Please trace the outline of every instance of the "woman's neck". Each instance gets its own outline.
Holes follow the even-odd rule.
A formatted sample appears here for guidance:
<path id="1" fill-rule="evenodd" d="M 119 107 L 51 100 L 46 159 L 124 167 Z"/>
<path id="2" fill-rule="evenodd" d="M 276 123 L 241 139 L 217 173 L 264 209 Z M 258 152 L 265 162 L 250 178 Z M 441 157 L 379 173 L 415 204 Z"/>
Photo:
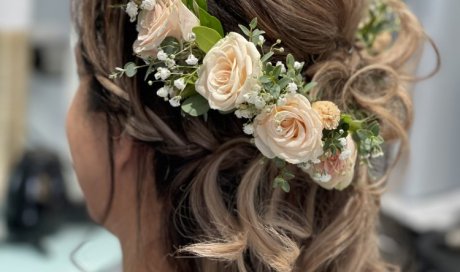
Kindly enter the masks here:
<path id="1" fill-rule="evenodd" d="M 143 188 L 139 188 L 142 196 L 138 195 L 137 188 L 131 178 L 135 174 L 128 171 L 125 176 L 119 174 L 120 180 L 116 181 L 116 189 L 114 194 L 113 205 L 110 210 L 108 220 L 104 225 L 108 229 L 119 239 L 121 245 L 123 257 L 123 272 L 164 272 L 175 271 L 174 267 L 169 261 L 169 253 L 165 246 L 164 237 L 163 205 L 162 201 L 157 198 L 154 188 L 147 188 L 149 184 L 155 184 L 150 180 L 143 182 Z M 141 205 L 137 205 L 138 201 L 142 201 Z"/>

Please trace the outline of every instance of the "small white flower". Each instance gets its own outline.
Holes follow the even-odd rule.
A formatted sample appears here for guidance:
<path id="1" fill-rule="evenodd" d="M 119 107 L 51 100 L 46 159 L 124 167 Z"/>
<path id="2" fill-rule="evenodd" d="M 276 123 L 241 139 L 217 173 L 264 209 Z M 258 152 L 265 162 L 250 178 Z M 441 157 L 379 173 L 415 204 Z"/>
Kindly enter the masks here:
<path id="1" fill-rule="evenodd" d="M 168 58 L 168 54 L 166 53 L 162 50 L 160 50 L 157 54 L 157 59 L 161 61 L 166 61 Z"/>
<path id="2" fill-rule="evenodd" d="M 298 89 L 298 88 L 297 84 L 296 84 L 292 82 L 288 84 L 287 89 L 290 93 L 296 93 Z"/>
<path id="3" fill-rule="evenodd" d="M 286 73 L 286 68 L 283 62 L 279 61 L 276 63 L 276 66 L 281 66 L 281 73 Z"/>
<path id="4" fill-rule="evenodd" d="M 344 132 L 343 128 L 342 130 L 341 128 L 339 131 L 340 134 L 343 134 Z"/>
<path id="5" fill-rule="evenodd" d="M 143 1 L 140 7 L 142 8 L 140 9 L 151 11 L 153 10 L 156 4 L 156 0 L 143 0 Z"/>
<path id="6" fill-rule="evenodd" d="M 312 161 L 313 164 L 317 164 L 321 163 L 321 160 L 318 158 Z"/>
<path id="7" fill-rule="evenodd" d="M 177 96 L 173 97 L 173 98 L 169 100 L 169 103 L 172 105 L 170 106 L 177 107 L 178 107 L 182 104 L 180 104 L 182 97 L 180 96 Z"/>
<path id="8" fill-rule="evenodd" d="M 244 118 L 249 119 L 253 117 L 254 115 L 254 114 L 251 110 L 247 109 L 239 109 L 235 111 L 235 116 L 236 114 L 237 118 Z"/>
<path id="9" fill-rule="evenodd" d="M 294 66 L 294 67 L 296 70 L 300 70 L 303 66 L 304 64 L 297 61 L 295 61 Z"/>
<path id="10" fill-rule="evenodd" d="M 155 79 L 159 80 L 161 78 L 163 80 L 165 80 L 169 78 L 171 74 L 170 70 L 166 68 L 161 67 L 156 71 L 158 71 L 155 75 Z"/>
<path id="11" fill-rule="evenodd" d="M 249 123 L 247 124 L 245 124 L 243 128 L 244 133 L 249 134 L 247 135 L 252 135 L 254 133 L 254 129 L 253 124 Z"/>
<path id="12" fill-rule="evenodd" d="M 266 103 L 264 99 L 262 97 L 258 96 L 257 96 L 256 100 L 254 102 L 255 107 L 259 110 L 263 109 L 266 105 Z"/>
<path id="13" fill-rule="evenodd" d="M 169 94 L 168 89 L 166 86 L 164 87 L 163 87 L 159 89 L 158 88 L 157 94 L 158 96 L 163 98 L 167 98 Z"/>
<path id="14" fill-rule="evenodd" d="M 343 161 L 346 160 L 351 157 L 352 153 L 353 152 L 349 149 L 346 149 L 342 151 L 339 156 L 339 159 Z"/>
<path id="15" fill-rule="evenodd" d="M 282 96 L 278 99 L 277 104 L 278 106 L 282 106 L 286 104 L 287 103 L 287 99 L 283 96 Z"/>
<path id="16" fill-rule="evenodd" d="M 174 85 L 177 89 L 181 90 L 181 91 L 185 89 L 186 85 L 185 80 L 184 78 L 180 78 L 174 81 Z"/>
<path id="17" fill-rule="evenodd" d="M 130 21 L 132 22 L 136 21 L 136 20 L 138 13 L 138 7 L 136 3 L 132 1 L 131 1 L 127 4 L 126 8 L 126 12 L 130 17 Z"/>
<path id="18" fill-rule="evenodd" d="M 343 137 L 338 139 L 342 147 L 346 147 L 347 143 L 347 139 Z"/>
<path id="19" fill-rule="evenodd" d="M 324 183 L 329 182 L 332 178 L 332 176 L 326 173 L 322 173 L 324 174 L 319 175 L 318 180 L 319 181 Z"/>
<path id="20" fill-rule="evenodd" d="M 254 91 L 250 91 L 252 92 L 249 92 L 243 95 L 243 97 L 247 103 L 251 104 L 255 104 L 256 101 L 258 97 L 258 93 Z"/>
<path id="21" fill-rule="evenodd" d="M 186 63 L 189 65 L 193 66 L 197 64 L 199 60 L 192 54 L 190 54 L 186 60 Z"/>
<path id="22" fill-rule="evenodd" d="M 263 45 L 265 43 L 265 39 L 263 35 L 259 35 L 258 39 L 258 43 L 259 45 Z"/>
<path id="23" fill-rule="evenodd" d="M 279 52 L 283 53 L 285 51 L 284 47 L 280 47 L 279 50 Z"/>
<path id="24" fill-rule="evenodd" d="M 192 32 L 188 34 L 187 37 L 186 41 L 191 42 L 195 41 L 196 39 L 196 34 Z"/>
<path id="25" fill-rule="evenodd" d="M 311 164 L 309 163 L 301 163 L 296 165 L 298 166 L 298 167 L 305 171 L 310 169 L 311 168 Z"/>
<path id="26" fill-rule="evenodd" d="M 174 68 L 176 64 L 175 60 L 171 59 L 167 58 L 169 59 L 166 59 L 165 63 L 168 68 L 172 69 Z"/>

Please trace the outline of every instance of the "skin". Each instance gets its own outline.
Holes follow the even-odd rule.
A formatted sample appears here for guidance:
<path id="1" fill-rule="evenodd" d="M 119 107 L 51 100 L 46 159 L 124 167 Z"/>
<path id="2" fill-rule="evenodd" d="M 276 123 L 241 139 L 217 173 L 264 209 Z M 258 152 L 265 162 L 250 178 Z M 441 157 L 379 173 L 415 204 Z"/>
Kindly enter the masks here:
<path id="1" fill-rule="evenodd" d="M 100 224 L 111 232 L 119 239 L 123 254 L 123 272 L 174 271 L 173 267 L 166 259 L 168 253 L 162 246 L 161 228 L 162 208 L 162 203 L 156 198 L 154 186 L 143 188 L 142 192 L 147 192 L 144 198 L 143 208 L 139 211 L 136 204 L 136 178 L 139 174 L 138 169 L 138 157 L 140 146 L 134 142 L 132 138 L 122 133 L 117 133 L 118 137 L 113 137 L 114 159 L 114 188 L 113 201 L 105 221 L 103 218 L 109 201 L 111 184 L 107 132 L 107 123 L 104 113 L 88 112 L 87 96 L 90 91 L 90 79 L 89 75 L 80 74 L 80 83 L 68 113 L 66 125 L 67 136 L 75 171 L 86 201 L 89 213 L 93 220 Z M 153 172 L 147 172 L 141 178 L 148 180 L 144 184 L 154 184 Z"/>

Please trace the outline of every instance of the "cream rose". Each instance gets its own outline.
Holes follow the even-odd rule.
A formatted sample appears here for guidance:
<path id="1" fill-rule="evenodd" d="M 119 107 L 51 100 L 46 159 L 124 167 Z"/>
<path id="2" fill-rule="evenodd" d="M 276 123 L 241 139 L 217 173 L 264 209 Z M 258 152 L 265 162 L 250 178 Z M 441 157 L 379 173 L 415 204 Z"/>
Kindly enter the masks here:
<path id="1" fill-rule="evenodd" d="M 261 56 L 254 44 L 250 42 L 238 33 L 231 32 L 214 46 L 206 55 L 203 61 L 203 64 L 199 71 L 199 76 L 196 85 L 197 92 L 207 99 L 212 109 L 224 111 L 229 111 L 236 108 L 237 105 L 244 102 L 243 94 L 251 91 L 256 88 L 258 78 L 260 77 L 262 70 Z"/>
<path id="2" fill-rule="evenodd" d="M 355 142 L 353 140 L 351 134 L 347 138 L 347 143 L 345 147 L 345 151 L 340 154 L 334 155 L 322 160 L 320 163 L 309 168 L 306 172 L 322 187 L 329 190 L 333 189 L 342 190 L 350 185 L 354 176 L 354 170 L 357 157 L 357 150 Z"/>
<path id="3" fill-rule="evenodd" d="M 254 131 L 255 143 L 258 148 L 266 157 L 271 158 L 278 157 L 292 164 L 299 164 L 315 160 L 323 154 L 322 136 L 323 126 L 318 113 L 313 110 L 309 101 L 306 97 L 300 94 L 289 94 L 285 96 L 283 105 L 279 106 L 273 106 L 270 111 L 264 111 L 255 118 L 254 125 Z"/>
<path id="4" fill-rule="evenodd" d="M 181 0 L 158 0 L 153 10 L 142 10 L 139 15 L 138 22 L 138 26 L 139 35 L 133 46 L 134 52 L 142 58 L 155 57 L 158 51 L 158 48 L 166 37 L 173 37 L 181 41 L 186 40 L 194 27 L 199 25 L 199 19 L 185 6 Z"/>

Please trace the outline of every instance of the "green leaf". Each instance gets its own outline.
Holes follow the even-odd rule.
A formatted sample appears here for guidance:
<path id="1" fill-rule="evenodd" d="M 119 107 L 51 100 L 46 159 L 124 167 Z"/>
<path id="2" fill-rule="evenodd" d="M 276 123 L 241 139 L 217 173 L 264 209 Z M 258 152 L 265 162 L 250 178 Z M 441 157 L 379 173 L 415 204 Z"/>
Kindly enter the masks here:
<path id="1" fill-rule="evenodd" d="M 251 32 L 248 28 L 242 25 L 238 25 L 239 27 L 246 36 L 250 36 Z"/>
<path id="2" fill-rule="evenodd" d="M 294 174 L 287 171 L 286 170 L 283 174 L 283 178 L 287 181 L 289 181 L 295 178 L 295 175 Z"/>
<path id="3" fill-rule="evenodd" d="M 186 99 L 190 97 L 199 94 L 196 91 L 194 84 L 187 84 L 185 88 L 180 94 L 183 99 Z"/>
<path id="4" fill-rule="evenodd" d="M 289 193 L 290 191 L 290 185 L 288 181 L 283 181 L 285 182 L 281 183 L 281 188 L 284 192 Z"/>
<path id="5" fill-rule="evenodd" d="M 276 98 L 278 98 L 280 96 L 281 90 L 280 85 L 276 84 L 274 84 L 272 88 L 270 90 L 271 94 Z"/>
<path id="6" fill-rule="evenodd" d="M 193 32 L 195 33 L 196 37 L 196 41 L 198 45 L 199 48 L 206 53 L 219 41 L 222 39 L 222 36 L 215 30 L 208 27 L 202 26 L 198 26 L 193 28 Z"/>
<path id="7" fill-rule="evenodd" d="M 380 127 L 378 123 L 379 122 L 376 122 L 372 123 L 369 129 L 374 135 L 374 136 L 378 136 L 380 133 Z"/>
<path id="8" fill-rule="evenodd" d="M 312 90 L 313 88 L 317 86 L 317 83 L 315 82 L 311 82 L 307 84 L 306 84 L 303 89 L 303 93 L 306 94 Z"/>
<path id="9" fill-rule="evenodd" d="M 176 38 L 172 37 L 166 37 L 163 41 L 160 46 L 163 51 L 169 55 L 173 54 L 177 54 L 181 49 L 181 46 L 179 42 Z"/>
<path id="10" fill-rule="evenodd" d="M 182 110 L 186 113 L 190 115 L 195 117 L 203 115 L 209 111 L 210 107 L 208 102 L 205 98 L 200 95 L 194 95 L 185 100 L 182 104 Z"/>
<path id="11" fill-rule="evenodd" d="M 250 23 L 249 25 L 251 29 L 255 29 L 257 26 L 258 20 L 256 16 Z"/>
<path id="12" fill-rule="evenodd" d="M 200 6 L 199 8 L 198 6 L 199 15 L 198 15 L 200 22 L 201 26 L 203 26 L 208 27 L 217 31 L 222 37 L 225 35 L 224 32 L 223 27 L 220 21 L 215 17 L 210 14 L 204 9 Z M 206 0 L 201 0 L 204 1 Z"/>
<path id="13" fill-rule="evenodd" d="M 284 168 L 286 165 L 286 161 L 283 160 L 279 158 L 275 158 L 274 161 L 277 168 Z"/>
<path id="14" fill-rule="evenodd" d="M 261 60 L 262 62 L 266 62 L 267 61 L 273 56 L 274 52 L 269 52 L 263 56 Z"/>
<path id="15" fill-rule="evenodd" d="M 288 68 L 293 69 L 294 67 L 295 60 L 292 54 L 288 54 L 286 58 L 286 63 L 288 67 Z"/>
<path id="16" fill-rule="evenodd" d="M 270 77 L 266 76 L 263 76 L 259 78 L 259 79 L 262 84 L 269 83 L 272 81 Z"/>
<path id="17" fill-rule="evenodd" d="M 129 63 L 127 63 L 124 67 L 125 72 L 126 76 L 130 77 L 134 77 L 137 73 L 137 67 L 135 63 L 131 62 Z"/>
<path id="18" fill-rule="evenodd" d="M 208 7 L 207 2 L 206 0 L 194 0 L 200 8 L 204 10 L 204 11 L 208 11 Z"/>
<path id="19" fill-rule="evenodd" d="M 276 66 L 273 72 L 273 77 L 276 79 L 278 79 L 281 73 L 282 67 L 280 66 Z"/>
<path id="20" fill-rule="evenodd" d="M 281 89 L 285 89 L 287 86 L 291 81 L 291 79 L 289 78 L 283 78 L 278 82 L 278 86 L 279 85 Z"/>

